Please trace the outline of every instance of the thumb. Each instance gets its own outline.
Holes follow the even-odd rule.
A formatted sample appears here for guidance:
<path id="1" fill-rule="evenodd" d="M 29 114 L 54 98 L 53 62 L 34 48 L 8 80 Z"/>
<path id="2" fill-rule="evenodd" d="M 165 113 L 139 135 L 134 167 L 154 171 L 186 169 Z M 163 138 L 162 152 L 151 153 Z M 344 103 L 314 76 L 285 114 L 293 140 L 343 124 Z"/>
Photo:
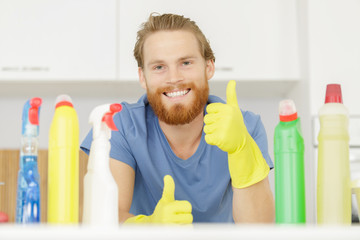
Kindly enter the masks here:
<path id="1" fill-rule="evenodd" d="M 230 80 L 227 86 L 226 92 L 227 100 L 227 104 L 238 107 L 238 104 L 236 92 L 236 82 L 234 80 Z"/>
<path id="2" fill-rule="evenodd" d="M 166 202 L 170 202 L 175 201 L 175 196 L 174 198 L 175 192 L 175 186 L 173 178 L 169 175 L 166 175 L 164 178 L 164 187 L 163 191 L 162 200 Z"/>

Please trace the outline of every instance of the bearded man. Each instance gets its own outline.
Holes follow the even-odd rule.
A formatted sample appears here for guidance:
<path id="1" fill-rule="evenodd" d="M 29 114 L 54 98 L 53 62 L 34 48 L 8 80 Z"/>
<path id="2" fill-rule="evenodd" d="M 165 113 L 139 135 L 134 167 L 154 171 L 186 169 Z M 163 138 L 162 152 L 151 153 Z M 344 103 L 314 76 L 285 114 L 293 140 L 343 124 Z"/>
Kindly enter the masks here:
<path id="1" fill-rule="evenodd" d="M 268 174 L 273 165 L 268 153 L 266 133 L 259 116 L 247 111 L 241 111 L 237 102 L 234 80 L 229 82 L 227 90 L 227 103 L 215 96 L 209 96 L 208 80 L 213 77 L 215 70 L 215 58 L 209 43 L 195 22 L 185 17 L 173 14 L 151 15 L 138 32 L 134 53 L 138 66 L 138 72 L 140 83 L 147 93 L 135 104 L 123 103 L 123 110 L 114 116 L 114 121 L 119 131 L 112 131 L 110 159 L 110 168 L 118 186 L 119 216 L 120 222 L 131 223 L 173 223 L 186 224 L 194 222 L 232 222 L 241 223 L 260 222 L 274 222 L 274 201 L 269 185 Z M 90 132 L 83 142 L 81 148 L 88 154 L 92 141 Z"/>

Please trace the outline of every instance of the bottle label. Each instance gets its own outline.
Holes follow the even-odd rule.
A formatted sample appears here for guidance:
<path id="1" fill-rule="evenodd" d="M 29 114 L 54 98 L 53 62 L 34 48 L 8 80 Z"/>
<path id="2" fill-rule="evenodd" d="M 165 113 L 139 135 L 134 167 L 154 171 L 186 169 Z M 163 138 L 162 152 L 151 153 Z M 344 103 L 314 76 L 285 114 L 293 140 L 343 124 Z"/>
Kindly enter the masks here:
<path id="1" fill-rule="evenodd" d="M 33 155 L 25 155 L 27 156 L 22 156 L 22 159 L 23 163 L 33 162 L 37 162 L 37 156 Z"/>

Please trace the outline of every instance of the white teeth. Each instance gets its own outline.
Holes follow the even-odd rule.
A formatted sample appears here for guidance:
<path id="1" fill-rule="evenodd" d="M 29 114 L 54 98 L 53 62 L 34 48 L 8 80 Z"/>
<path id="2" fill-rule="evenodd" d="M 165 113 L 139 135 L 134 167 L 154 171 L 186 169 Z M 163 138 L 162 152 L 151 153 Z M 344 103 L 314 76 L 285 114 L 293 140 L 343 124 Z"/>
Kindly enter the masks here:
<path id="1" fill-rule="evenodd" d="M 174 92 L 166 93 L 166 97 L 167 96 L 171 98 L 185 95 L 186 94 L 190 91 L 188 90 L 184 90 L 182 91 L 178 91 Z"/>

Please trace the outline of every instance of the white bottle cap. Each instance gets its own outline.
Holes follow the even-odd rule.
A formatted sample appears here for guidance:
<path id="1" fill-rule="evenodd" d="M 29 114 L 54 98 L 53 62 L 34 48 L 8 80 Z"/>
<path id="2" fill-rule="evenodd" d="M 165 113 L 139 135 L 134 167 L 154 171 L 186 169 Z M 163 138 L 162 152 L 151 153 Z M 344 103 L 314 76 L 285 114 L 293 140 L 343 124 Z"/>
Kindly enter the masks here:
<path id="1" fill-rule="evenodd" d="M 56 99 L 55 104 L 59 103 L 60 102 L 64 101 L 72 103 L 72 100 L 70 96 L 65 94 L 60 94 L 62 95 L 58 95 Z"/>
<path id="2" fill-rule="evenodd" d="M 62 106 L 68 106 L 73 107 L 72 100 L 70 96 L 65 94 L 61 94 L 63 95 L 58 95 L 55 102 L 55 108 Z"/>
<path id="3" fill-rule="evenodd" d="M 292 99 L 285 99 L 287 100 L 282 100 L 279 104 L 279 111 L 280 121 L 286 122 L 295 120 L 296 118 L 297 120 L 297 113 L 296 109 L 295 104 Z"/>

